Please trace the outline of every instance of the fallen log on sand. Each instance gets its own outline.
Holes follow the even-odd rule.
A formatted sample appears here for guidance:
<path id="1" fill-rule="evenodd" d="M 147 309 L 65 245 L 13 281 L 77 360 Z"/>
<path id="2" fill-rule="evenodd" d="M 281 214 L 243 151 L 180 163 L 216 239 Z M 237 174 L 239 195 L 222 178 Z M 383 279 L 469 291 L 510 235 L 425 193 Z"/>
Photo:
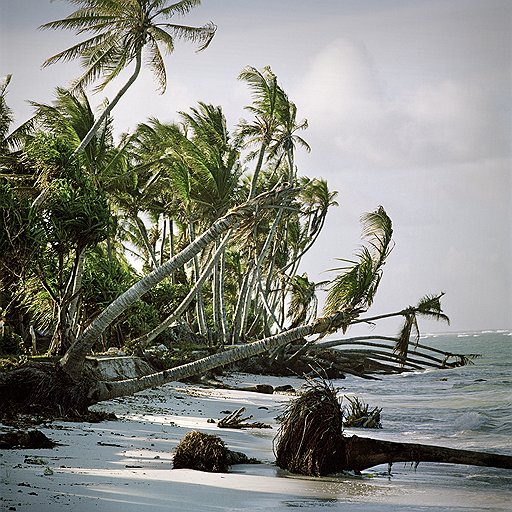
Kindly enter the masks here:
<path id="1" fill-rule="evenodd" d="M 313 476 L 322 476 L 346 470 L 360 471 L 377 465 L 398 462 L 409 462 L 413 463 L 426 462 L 448 463 L 512 469 L 512 456 L 501 455 L 418 444 L 412 444 L 383 441 L 355 436 L 347 437 L 343 434 L 343 412 L 336 393 L 332 386 L 325 382 L 311 382 L 305 392 L 290 403 L 286 411 L 281 417 L 281 426 L 275 442 L 276 464 L 281 468 L 295 473 Z"/>

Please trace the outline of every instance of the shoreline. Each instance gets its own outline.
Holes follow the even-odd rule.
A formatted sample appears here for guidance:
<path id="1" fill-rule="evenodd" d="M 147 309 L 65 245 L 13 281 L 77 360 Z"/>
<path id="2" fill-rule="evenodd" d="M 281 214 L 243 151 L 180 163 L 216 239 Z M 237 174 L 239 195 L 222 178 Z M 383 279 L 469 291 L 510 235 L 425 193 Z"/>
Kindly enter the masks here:
<path id="1" fill-rule="evenodd" d="M 457 510 L 461 512 L 507 510 L 508 500 L 494 497 L 491 483 L 478 478 L 479 470 L 454 466 L 421 464 L 418 471 L 397 464 L 391 478 L 386 475 L 387 467 L 378 467 L 359 476 L 338 475 L 324 478 L 303 477 L 286 473 L 275 466 L 272 442 L 277 432 L 277 417 L 291 396 L 284 394 L 263 394 L 249 391 L 209 388 L 176 382 L 97 405 L 93 409 L 115 413 L 119 420 L 96 423 L 50 422 L 37 428 L 60 445 L 52 449 L 1 450 L 0 455 L 0 510 L 51 512 L 72 508 L 74 512 L 88 512 L 92 510 L 133 512 L 143 510 L 201 511 L 284 510 L 290 508 L 305 508 L 309 510 L 339 510 L 349 508 L 354 511 Z M 229 449 L 244 452 L 247 456 L 261 460 L 262 464 L 233 466 L 228 473 L 204 473 L 191 470 L 172 470 L 173 449 L 189 430 L 198 430 L 221 437 Z M 208 419 L 218 420 L 242 406 L 253 420 L 271 425 L 273 429 L 222 429 Z M 223 379 L 229 386 L 240 387 L 266 383 L 276 386 L 290 383 L 298 391 L 304 379 L 233 374 Z M 458 488 L 445 481 L 447 475 L 459 475 Z M 486 471 L 486 477 L 503 474 Z"/>

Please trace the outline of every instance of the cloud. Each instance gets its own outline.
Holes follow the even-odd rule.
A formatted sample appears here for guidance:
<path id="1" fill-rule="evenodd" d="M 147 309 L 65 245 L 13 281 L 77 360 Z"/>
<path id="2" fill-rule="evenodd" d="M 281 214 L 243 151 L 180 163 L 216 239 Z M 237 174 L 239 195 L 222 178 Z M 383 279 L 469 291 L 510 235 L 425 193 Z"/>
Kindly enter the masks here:
<path id="1" fill-rule="evenodd" d="M 423 81 L 420 76 L 413 86 L 396 87 L 391 87 L 386 80 L 386 68 L 376 66 L 366 47 L 351 40 L 338 39 L 321 50 L 313 59 L 294 95 L 311 126 L 334 139 L 338 156 L 352 166 L 369 165 L 384 168 L 416 167 L 482 159 L 510 153 L 510 123 L 500 110 L 498 97 L 491 76 L 484 88 L 480 82 L 464 82 L 463 78 Z"/>

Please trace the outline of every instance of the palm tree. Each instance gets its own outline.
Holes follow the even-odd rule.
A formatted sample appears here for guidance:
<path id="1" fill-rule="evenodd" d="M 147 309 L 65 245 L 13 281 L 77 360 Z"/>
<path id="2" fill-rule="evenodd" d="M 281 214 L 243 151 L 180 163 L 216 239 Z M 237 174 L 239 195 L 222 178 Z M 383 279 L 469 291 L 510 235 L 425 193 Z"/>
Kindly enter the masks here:
<path id="1" fill-rule="evenodd" d="M 280 165 L 281 161 L 285 157 L 287 162 L 288 170 L 288 182 L 293 182 L 296 177 L 296 173 L 294 157 L 296 146 L 300 146 L 308 152 L 312 151 L 309 145 L 302 137 L 296 134 L 300 130 L 308 129 L 308 123 L 305 119 L 298 123 L 296 120 L 297 108 L 295 104 L 291 102 L 285 92 L 280 88 L 278 88 L 278 108 L 276 113 L 279 123 L 276 129 L 273 140 L 268 149 L 268 156 L 277 160 L 276 167 Z"/>
<path id="2" fill-rule="evenodd" d="M 8 144 L 7 139 L 9 131 L 13 118 L 12 110 L 8 106 L 5 100 L 6 91 L 12 76 L 7 74 L 0 83 L 0 156 L 3 157 L 8 151 Z"/>
<path id="3" fill-rule="evenodd" d="M 79 34 L 86 33 L 93 34 L 89 38 L 47 59 L 42 66 L 47 66 L 59 61 L 65 61 L 81 57 L 85 71 L 74 83 L 74 88 L 84 88 L 101 78 L 96 90 L 100 91 L 117 76 L 125 68 L 135 61 L 135 67 L 131 76 L 104 110 L 71 156 L 77 156 L 89 143 L 92 137 L 124 94 L 136 80 L 142 67 L 143 51 L 148 65 L 153 73 L 162 93 L 166 90 L 167 79 L 162 51 L 170 55 L 174 50 L 176 39 L 184 39 L 200 44 L 199 51 L 205 49 L 213 38 L 216 28 L 212 22 L 200 27 L 191 27 L 170 22 L 171 17 L 184 15 L 200 4 L 201 0 L 183 0 L 167 5 L 169 0 L 66 0 L 82 6 L 66 18 L 43 24 L 40 29 L 65 29 L 74 30 Z"/>
<path id="4" fill-rule="evenodd" d="M 275 75 L 267 65 L 261 72 L 254 67 L 248 66 L 240 73 L 239 78 L 247 83 L 252 91 L 253 103 L 245 108 L 254 115 L 254 122 L 242 121 L 239 127 L 239 136 L 244 142 L 245 147 L 258 145 L 259 149 L 251 152 L 248 158 L 253 158 L 257 156 L 257 160 L 251 181 L 249 194 L 249 198 L 255 197 L 257 181 L 265 159 L 267 149 L 272 142 L 277 127 L 279 123 L 277 112 L 279 107 L 280 89 Z"/>

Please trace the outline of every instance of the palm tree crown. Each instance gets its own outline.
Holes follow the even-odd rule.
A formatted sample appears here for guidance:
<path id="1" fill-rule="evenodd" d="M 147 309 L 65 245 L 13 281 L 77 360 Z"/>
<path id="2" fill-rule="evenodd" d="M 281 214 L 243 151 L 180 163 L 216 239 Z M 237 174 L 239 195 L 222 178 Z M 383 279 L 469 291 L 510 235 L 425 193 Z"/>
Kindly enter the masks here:
<path id="1" fill-rule="evenodd" d="M 212 22 L 200 27 L 193 27 L 171 23 L 167 21 L 174 16 L 187 14 L 193 7 L 200 5 L 200 0 L 183 0 L 166 6 L 168 0 L 67 0 L 68 2 L 83 6 L 64 19 L 49 22 L 39 27 L 45 29 L 71 29 L 80 34 L 87 32 L 92 33 L 91 37 L 47 59 L 42 66 L 47 66 L 61 60 L 71 60 L 81 56 L 85 71 L 75 82 L 75 87 L 85 87 L 102 77 L 102 81 L 96 90 L 101 90 L 127 66 L 135 60 L 140 59 L 143 47 L 147 50 L 146 61 L 149 67 L 153 71 L 161 92 L 165 91 L 167 80 L 161 48 L 169 55 L 173 52 L 175 39 L 186 39 L 200 44 L 199 50 L 206 48 L 215 34 L 216 27 Z"/>
<path id="2" fill-rule="evenodd" d="M 200 0 L 183 0 L 166 6 L 169 0 L 66 0 L 82 7 L 65 18 L 44 24 L 39 28 L 66 29 L 76 30 L 79 35 L 86 32 L 93 33 L 91 37 L 47 59 L 42 66 L 46 66 L 62 60 L 69 60 L 81 57 L 85 71 L 74 83 L 74 88 L 84 88 L 101 77 L 102 81 L 95 89 L 100 91 L 119 74 L 128 65 L 135 61 L 135 69 L 126 83 L 107 106 L 71 156 L 76 157 L 88 144 L 97 130 L 124 94 L 135 81 L 141 70 L 143 49 L 146 49 L 146 62 L 155 75 L 161 94 L 165 91 L 167 80 L 161 46 L 168 55 L 173 52 L 175 39 L 186 39 L 200 44 L 199 51 L 206 48 L 215 34 L 216 27 L 212 22 L 200 27 L 193 27 L 169 23 L 169 19 L 176 15 L 184 15 L 194 7 L 200 5 Z"/>

